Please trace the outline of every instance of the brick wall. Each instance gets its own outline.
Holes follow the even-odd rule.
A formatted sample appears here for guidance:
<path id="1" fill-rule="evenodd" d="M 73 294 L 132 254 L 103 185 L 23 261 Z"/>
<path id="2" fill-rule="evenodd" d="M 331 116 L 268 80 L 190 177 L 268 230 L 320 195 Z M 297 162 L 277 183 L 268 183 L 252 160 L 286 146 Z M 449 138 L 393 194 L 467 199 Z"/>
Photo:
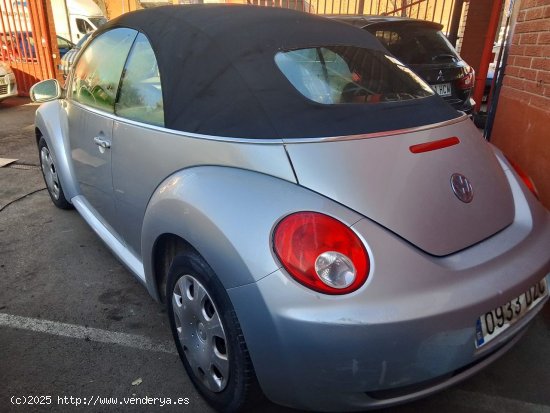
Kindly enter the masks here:
<path id="1" fill-rule="evenodd" d="M 466 22 L 468 17 L 469 5 L 469 1 L 465 1 L 463 5 L 462 16 L 457 36 L 456 50 L 457 50 L 460 55 L 461 53 L 462 45 L 466 24 Z"/>
<path id="2" fill-rule="evenodd" d="M 550 209 L 550 0 L 521 0 L 519 12 L 513 33 L 512 42 L 506 66 L 504 79 L 491 138 L 493 142 L 520 165 L 533 179 L 539 191 L 543 204 Z"/>
<path id="3" fill-rule="evenodd" d="M 504 86 L 508 96 L 512 96 L 517 99 L 540 108 L 546 108 L 550 103 L 550 0 L 523 0 L 512 39 L 512 43 L 505 73 Z"/>

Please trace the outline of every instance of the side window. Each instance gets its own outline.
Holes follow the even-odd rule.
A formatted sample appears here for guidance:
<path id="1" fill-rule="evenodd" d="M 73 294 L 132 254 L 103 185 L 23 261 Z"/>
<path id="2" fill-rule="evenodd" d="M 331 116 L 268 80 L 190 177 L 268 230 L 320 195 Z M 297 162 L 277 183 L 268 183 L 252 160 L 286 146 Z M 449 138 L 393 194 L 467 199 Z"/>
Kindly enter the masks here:
<path id="1" fill-rule="evenodd" d="M 75 68 L 70 91 L 72 99 L 85 105 L 108 112 L 113 113 L 117 91 L 125 61 L 137 33 L 134 29 L 119 28 L 107 32 L 92 40 L 80 57 Z"/>
<path id="2" fill-rule="evenodd" d="M 80 18 L 76 18 L 76 23 L 78 31 L 82 34 L 85 34 L 94 30 L 94 28 L 85 20 Z"/>
<path id="3" fill-rule="evenodd" d="M 380 42 L 387 48 L 391 51 L 393 51 L 390 49 L 396 45 L 398 46 L 401 40 L 401 38 L 398 33 L 393 31 L 387 30 L 376 30 L 375 35 Z"/>
<path id="4" fill-rule="evenodd" d="M 74 45 L 67 40 L 61 37 L 57 36 L 57 40 L 58 48 L 63 49 L 68 49 L 74 47 Z"/>
<path id="5" fill-rule="evenodd" d="M 115 113 L 121 117 L 149 124 L 160 126 L 164 126 L 164 119 L 163 102 L 160 78 L 159 72 L 155 55 L 146 37 L 140 33 L 137 38 L 131 51 L 125 68 L 120 91 L 119 98 L 116 104 Z"/>

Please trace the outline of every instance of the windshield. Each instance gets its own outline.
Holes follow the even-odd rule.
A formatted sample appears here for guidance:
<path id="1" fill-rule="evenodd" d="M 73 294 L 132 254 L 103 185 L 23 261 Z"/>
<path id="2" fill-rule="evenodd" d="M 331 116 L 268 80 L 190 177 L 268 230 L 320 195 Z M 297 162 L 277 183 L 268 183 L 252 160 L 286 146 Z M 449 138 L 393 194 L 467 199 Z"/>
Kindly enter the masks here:
<path id="1" fill-rule="evenodd" d="M 449 61 L 453 62 L 461 60 L 451 44 L 441 31 L 429 27 L 425 27 L 409 25 L 400 25 L 403 27 L 386 28 L 372 32 L 378 39 L 393 55 L 406 64 L 435 64 Z"/>
<path id="2" fill-rule="evenodd" d="M 434 92 L 428 85 L 409 69 L 396 59 L 381 52 L 352 46 L 323 46 L 280 52 L 276 54 L 275 59 L 276 64 L 293 86 L 305 97 L 315 102 L 325 104 L 368 103 L 373 103 L 408 100 L 432 96 Z"/>

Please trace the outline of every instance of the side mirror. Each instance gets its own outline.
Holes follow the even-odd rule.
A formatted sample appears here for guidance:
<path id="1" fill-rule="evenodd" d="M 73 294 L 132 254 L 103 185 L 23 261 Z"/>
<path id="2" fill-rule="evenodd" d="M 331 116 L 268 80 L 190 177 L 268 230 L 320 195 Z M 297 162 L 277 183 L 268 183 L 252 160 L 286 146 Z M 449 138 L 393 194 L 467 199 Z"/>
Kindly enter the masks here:
<path id="1" fill-rule="evenodd" d="M 61 88 L 59 82 L 55 79 L 49 79 L 37 83 L 32 86 L 29 93 L 30 97 L 32 101 L 40 103 L 50 101 L 57 99 L 61 97 Z"/>

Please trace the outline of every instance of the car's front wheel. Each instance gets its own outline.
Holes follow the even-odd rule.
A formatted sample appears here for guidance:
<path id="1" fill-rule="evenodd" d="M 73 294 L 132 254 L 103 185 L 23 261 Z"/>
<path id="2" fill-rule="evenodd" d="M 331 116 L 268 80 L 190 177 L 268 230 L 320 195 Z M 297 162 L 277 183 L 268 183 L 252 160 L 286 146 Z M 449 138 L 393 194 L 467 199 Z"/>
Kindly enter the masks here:
<path id="1" fill-rule="evenodd" d="M 247 408 L 261 400 L 261 396 L 253 368 L 239 323 L 227 293 L 209 265 L 196 252 L 187 252 L 175 258 L 170 268 L 166 286 L 166 302 L 172 331 L 177 349 L 187 372 L 195 386 L 206 400 L 216 409 L 226 412 L 235 412 Z"/>
<path id="2" fill-rule="evenodd" d="M 53 158 L 44 138 L 42 137 L 39 142 L 38 148 L 39 150 L 40 164 L 45 183 L 46 183 L 47 189 L 52 201 L 58 208 L 65 209 L 72 209 L 73 207 L 71 203 L 66 198 L 60 182 L 56 166 Z"/>

